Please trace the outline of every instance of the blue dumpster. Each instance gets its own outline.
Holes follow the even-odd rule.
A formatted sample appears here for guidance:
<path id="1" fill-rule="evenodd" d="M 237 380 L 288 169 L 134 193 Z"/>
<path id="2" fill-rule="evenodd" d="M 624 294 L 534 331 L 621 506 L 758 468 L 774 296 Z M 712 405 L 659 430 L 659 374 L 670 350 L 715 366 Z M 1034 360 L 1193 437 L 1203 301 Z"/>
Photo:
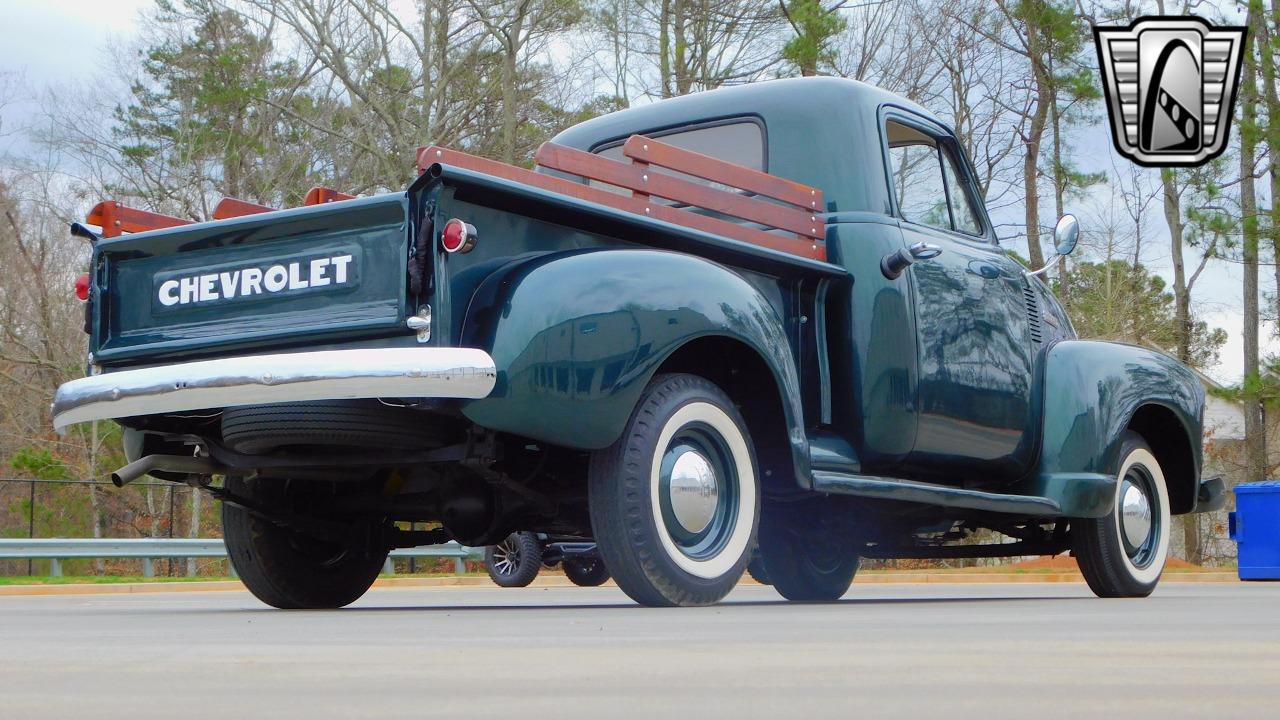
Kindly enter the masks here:
<path id="1" fill-rule="evenodd" d="M 1229 531 L 1231 539 L 1237 543 L 1238 555 L 1238 574 L 1241 580 L 1280 580 L 1280 481 L 1273 480 L 1262 482 L 1238 485 L 1234 490 L 1237 510 L 1229 514 Z"/>

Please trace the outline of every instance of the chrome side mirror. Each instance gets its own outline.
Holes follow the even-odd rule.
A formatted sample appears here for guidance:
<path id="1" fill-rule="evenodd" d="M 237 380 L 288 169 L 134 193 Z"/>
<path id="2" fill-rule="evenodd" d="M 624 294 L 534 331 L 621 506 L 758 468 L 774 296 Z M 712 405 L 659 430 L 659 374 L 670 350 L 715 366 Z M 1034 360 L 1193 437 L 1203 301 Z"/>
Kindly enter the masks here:
<path id="1" fill-rule="evenodd" d="M 1058 220 L 1054 231 L 1055 251 L 1058 256 L 1066 256 L 1073 252 L 1079 239 L 1080 229 L 1078 219 L 1073 215 L 1069 213 L 1064 215 Z"/>
<path id="2" fill-rule="evenodd" d="M 1074 215 L 1069 213 L 1064 215 L 1058 220 L 1054 230 L 1055 254 L 1046 262 L 1045 266 L 1029 273 L 1034 276 L 1042 274 L 1049 269 L 1058 258 L 1072 254 L 1078 242 L 1080 233 L 1079 223 Z"/>

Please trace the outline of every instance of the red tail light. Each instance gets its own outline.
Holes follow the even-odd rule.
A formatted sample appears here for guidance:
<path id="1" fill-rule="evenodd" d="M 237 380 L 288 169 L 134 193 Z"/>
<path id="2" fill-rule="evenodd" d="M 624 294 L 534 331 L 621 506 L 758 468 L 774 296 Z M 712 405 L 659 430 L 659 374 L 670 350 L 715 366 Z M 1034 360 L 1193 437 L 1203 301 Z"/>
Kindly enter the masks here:
<path id="1" fill-rule="evenodd" d="M 90 290 L 90 275 L 86 272 L 78 276 L 75 282 L 75 293 L 77 298 L 82 301 L 88 301 Z"/>
<path id="2" fill-rule="evenodd" d="M 473 249 L 477 238 L 476 230 L 474 226 L 455 218 L 448 221 L 444 226 L 441 238 L 441 245 L 445 251 L 451 253 L 460 252 L 465 253 Z"/>

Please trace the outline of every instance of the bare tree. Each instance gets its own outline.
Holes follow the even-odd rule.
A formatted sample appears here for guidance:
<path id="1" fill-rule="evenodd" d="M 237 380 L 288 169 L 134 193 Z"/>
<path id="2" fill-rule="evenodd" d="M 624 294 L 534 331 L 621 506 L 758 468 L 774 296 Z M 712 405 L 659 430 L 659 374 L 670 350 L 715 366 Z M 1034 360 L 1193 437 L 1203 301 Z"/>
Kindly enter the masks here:
<path id="1" fill-rule="evenodd" d="M 510 164 L 516 162 L 517 134 L 519 119 L 518 101 L 522 62 L 528 62 L 529 49 L 553 35 L 565 32 L 583 17 L 583 9 L 576 0 L 508 0 L 479 2 L 475 0 L 468 0 L 471 8 L 489 33 L 498 43 L 502 60 L 502 126 L 503 146 L 502 159 Z"/>
<path id="2" fill-rule="evenodd" d="M 1242 399 L 1245 418 L 1246 476 L 1249 480 L 1264 479 L 1267 465 L 1265 428 L 1261 411 L 1260 387 L 1259 328 L 1260 322 L 1258 277 L 1259 217 L 1254 179 L 1257 143 L 1256 106 L 1258 100 L 1256 46 L 1246 47 L 1241 80 L 1241 102 L 1242 116 L 1240 138 L 1240 205 L 1243 230 L 1243 257 L 1244 261 L 1243 304 L 1244 373 Z M 1257 25 L 1262 19 L 1251 7 L 1247 23 L 1257 37 Z"/>
<path id="3" fill-rule="evenodd" d="M 670 97 L 758 79 L 779 63 L 780 38 L 785 22 L 776 4 L 762 0 L 640 0 L 638 10 L 648 30 L 642 33 L 637 51 L 647 59 L 656 76 L 646 89 L 648 95 Z"/>

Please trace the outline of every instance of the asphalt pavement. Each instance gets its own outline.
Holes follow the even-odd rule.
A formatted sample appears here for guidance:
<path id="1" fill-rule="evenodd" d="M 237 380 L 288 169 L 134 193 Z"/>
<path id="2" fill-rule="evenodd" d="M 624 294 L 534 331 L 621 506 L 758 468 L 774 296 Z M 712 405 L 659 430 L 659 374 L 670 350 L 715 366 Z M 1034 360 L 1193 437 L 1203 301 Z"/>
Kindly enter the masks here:
<path id="1" fill-rule="evenodd" d="M 533 718 L 881 718 L 1272 718 L 1280 716 L 1280 584 L 1166 584 L 1144 600 L 1098 600 L 1080 583 L 965 585 L 858 585 L 838 604 L 800 605 L 783 602 L 770 588 L 742 586 L 718 607 L 652 610 L 635 606 L 615 588 L 397 588 L 374 590 L 348 610 L 284 613 L 266 608 L 244 591 L 0 598 L 0 718 Z"/>

